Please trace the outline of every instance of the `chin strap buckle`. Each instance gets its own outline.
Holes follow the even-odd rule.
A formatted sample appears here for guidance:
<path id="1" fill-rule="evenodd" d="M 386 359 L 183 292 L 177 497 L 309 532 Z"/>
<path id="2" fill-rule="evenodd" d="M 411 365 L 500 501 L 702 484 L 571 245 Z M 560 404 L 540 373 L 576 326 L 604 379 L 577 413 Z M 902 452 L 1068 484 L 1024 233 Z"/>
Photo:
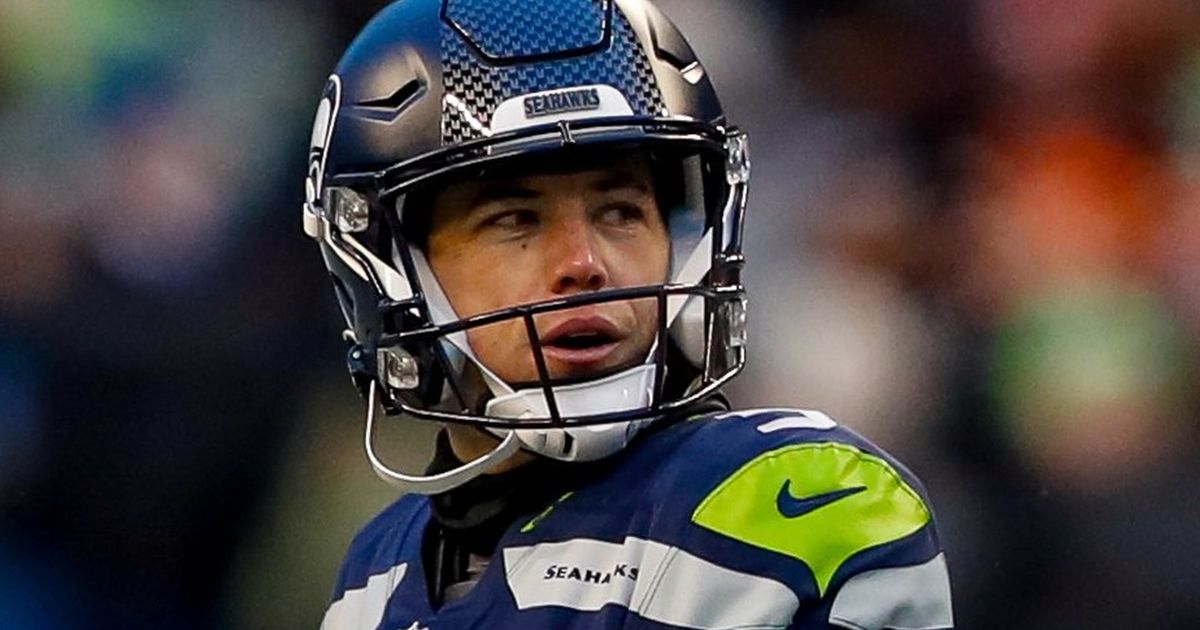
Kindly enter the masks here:
<path id="1" fill-rule="evenodd" d="M 353 384 L 363 398 L 368 398 L 370 394 L 370 387 L 375 381 L 375 369 L 370 356 L 361 345 L 352 342 L 346 356 L 346 362 Z"/>

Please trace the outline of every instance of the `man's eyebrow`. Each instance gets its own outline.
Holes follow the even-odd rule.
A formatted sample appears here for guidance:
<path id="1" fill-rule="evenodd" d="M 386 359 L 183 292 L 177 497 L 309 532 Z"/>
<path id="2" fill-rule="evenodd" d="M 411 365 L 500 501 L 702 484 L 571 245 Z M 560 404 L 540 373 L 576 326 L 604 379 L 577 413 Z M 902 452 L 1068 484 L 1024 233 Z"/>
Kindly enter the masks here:
<path id="1" fill-rule="evenodd" d="M 651 184 L 644 178 L 623 170 L 611 170 L 606 172 L 592 183 L 591 188 L 598 192 L 610 192 L 615 190 L 630 189 L 645 194 L 653 193 Z"/>
<path id="2" fill-rule="evenodd" d="M 489 182 L 483 184 L 476 193 L 472 195 L 469 207 L 476 208 L 489 203 L 511 200 L 524 200 L 535 199 L 541 196 L 541 192 L 513 182 Z"/>

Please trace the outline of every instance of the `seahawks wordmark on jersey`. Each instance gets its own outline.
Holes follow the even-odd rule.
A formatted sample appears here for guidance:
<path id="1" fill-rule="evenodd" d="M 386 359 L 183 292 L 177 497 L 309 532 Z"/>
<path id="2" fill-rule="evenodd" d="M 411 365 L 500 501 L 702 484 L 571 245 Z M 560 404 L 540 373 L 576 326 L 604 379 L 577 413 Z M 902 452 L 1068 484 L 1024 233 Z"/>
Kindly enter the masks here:
<path id="1" fill-rule="evenodd" d="M 761 410 L 710 415 L 676 424 L 636 442 L 619 456 L 610 474 L 571 493 L 541 513 L 516 520 L 502 538 L 490 565 L 470 594 L 435 611 L 431 607 L 421 558 L 422 536 L 432 516 L 428 498 L 404 496 L 365 527 L 352 543 L 322 629 L 436 630 L 548 628 L 654 630 L 677 629 L 863 629 L 928 630 L 952 627 L 949 579 L 933 518 L 917 479 L 873 445 L 816 411 Z"/>

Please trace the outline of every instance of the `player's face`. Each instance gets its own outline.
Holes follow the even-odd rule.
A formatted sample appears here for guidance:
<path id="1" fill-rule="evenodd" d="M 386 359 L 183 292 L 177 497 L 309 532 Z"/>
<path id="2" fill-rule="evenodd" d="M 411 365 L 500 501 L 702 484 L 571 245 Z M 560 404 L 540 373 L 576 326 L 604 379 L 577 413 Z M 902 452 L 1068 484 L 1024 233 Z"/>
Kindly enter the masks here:
<path id="1" fill-rule="evenodd" d="M 632 156 L 585 170 L 465 182 L 449 187 L 435 198 L 427 254 L 432 268 L 459 317 L 467 317 L 515 305 L 608 289 L 664 283 L 669 267 L 669 237 L 660 214 L 648 160 Z M 654 299 L 605 303 L 539 315 L 535 321 L 550 376 L 555 379 L 581 378 L 642 363 L 651 349 L 657 328 L 657 306 Z M 522 319 L 518 318 L 468 331 L 470 345 L 483 364 L 509 383 L 526 383 L 538 380 L 534 353 Z"/>

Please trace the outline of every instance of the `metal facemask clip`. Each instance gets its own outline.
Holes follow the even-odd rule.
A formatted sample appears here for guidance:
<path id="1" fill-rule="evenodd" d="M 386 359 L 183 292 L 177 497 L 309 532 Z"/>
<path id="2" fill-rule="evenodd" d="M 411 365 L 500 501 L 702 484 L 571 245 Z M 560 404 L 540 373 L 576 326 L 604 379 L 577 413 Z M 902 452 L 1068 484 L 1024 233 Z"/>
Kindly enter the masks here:
<path id="1" fill-rule="evenodd" d="M 747 302 L 743 297 L 726 301 L 720 307 L 721 313 L 728 335 L 727 343 L 731 349 L 744 349 L 747 343 Z"/>
<path id="2" fill-rule="evenodd" d="M 734 131 L 726 138 L 726 179 L 729 186 L 742 185 L 749 183 L 751 166 L 748 135 L 740 131 Z"/>
<path id="3" fill-rule="evenodd" d="M 408 352 L 399 348 L 380 348 L 377 352 L 377 362 L 380 381 L 390 390 L 410 391 L 416 389 L 420 386 L 419 362 Z"/>
<path id="4" fill-rule="evenodd" d="M 341 187 L 329 187 L 325 191 L 323 204 L 329 214 L 330 220 L 344 233 L 356 233 L 365 231 L 370 225 L 370 206 L 366 197 L 353 189 Z"/>

